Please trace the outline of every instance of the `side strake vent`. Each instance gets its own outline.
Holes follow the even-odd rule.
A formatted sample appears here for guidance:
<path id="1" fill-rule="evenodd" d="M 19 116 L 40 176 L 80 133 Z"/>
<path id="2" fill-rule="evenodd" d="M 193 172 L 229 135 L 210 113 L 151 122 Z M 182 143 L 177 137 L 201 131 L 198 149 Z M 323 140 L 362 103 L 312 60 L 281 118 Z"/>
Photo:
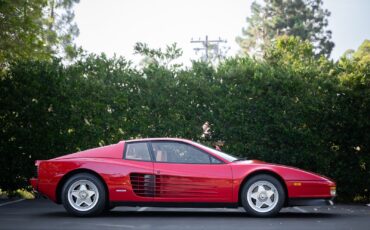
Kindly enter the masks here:
<path id="1" fill-rule="evenodd" d="M 206 179 L 199 177 L 187 177 L 177 176 L 161 175 L 157 175 L 155 184 L 156 186 L 155 193 L 155 197 L 172 198 L 193 198 L 200 197 L 198 198 L 206 197 L 210 198 L 219 196 L 216 185 L 209 184 Z"/>
<path id="2" fill-rule="evenodd" d="M 146 197 L 186 198 L 203 197 L 218 197 L 219 193 L 215 184 L 207 184 L 205 179 L 200 178 L 186 177 L 173 176 L 163 175 L 157 175 L 141 173 L 131 173 L 130 176 L 131 184 L 134 192 L 137 196 Z"/>
<path id="3" fill-rule="evenodd" d="M 154 196 L 155 186 L 155 176 L 151 174 L 132 173 L 131 175 L 130 173 L 130 178 L 132 187 L 136 195 L 144 197 L 152 197 Z"/>

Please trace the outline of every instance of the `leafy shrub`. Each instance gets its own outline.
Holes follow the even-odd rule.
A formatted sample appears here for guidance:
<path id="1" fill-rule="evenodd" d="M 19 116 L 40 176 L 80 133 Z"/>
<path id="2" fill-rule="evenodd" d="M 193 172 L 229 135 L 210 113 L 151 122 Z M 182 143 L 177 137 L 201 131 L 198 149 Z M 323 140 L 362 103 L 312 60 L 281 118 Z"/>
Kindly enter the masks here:
<path id="1" fill-rule="evenodd" d="M 248 57 L 227 59 L 217 67 L 201 62 L 193 62 L 192 68 L 181 68 L 177 65 L 171 65 L 165 58 L 176 57 L 177 48 L 170 49 L 172 55 L 160 55 L 145 47 L 137 52 L 150 53 L 150 59 L 160 58 L 160 61 L 152 61 L 141 69 L 134 67 L 126 59 L 92 55 L 69 66 L 62 65 L 60 61 L 46 62 L 25 61 L 11 64 L 9 71 L 1 77 L 0 88 L 2 95 L 0 102 L 1 137 L 0 142 L 0 187 L 4 189 L 16 189 L 27 184 L 26 178 L 32 177 L 35 159 L 45 159 L 130 138 L 169 136 L 200 140 L 201 126 L 206 120 L 211 123 L 213 132 L 211 140 L 225 140 L 224 150 L 237 155 L 290 165 L 318 172 L 331 177 L 338 182 L 339 199 L 351 201 L 357 196 L 369 201 L 370 165 L 369 145 L 370 141 L 370 101 L 369 64 L 345 58 L 336 63 L 326 59 L 313 57 L 312 46 L 296 38 L 282 37 L 262 61 Z"/>

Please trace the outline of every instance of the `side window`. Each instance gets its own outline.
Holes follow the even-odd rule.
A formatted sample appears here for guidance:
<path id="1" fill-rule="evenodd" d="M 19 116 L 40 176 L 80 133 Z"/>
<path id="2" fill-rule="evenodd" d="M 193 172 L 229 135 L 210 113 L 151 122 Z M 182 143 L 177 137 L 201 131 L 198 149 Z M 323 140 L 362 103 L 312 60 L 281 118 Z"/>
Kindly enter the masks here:
<path id="1" fill-rule="evenodd" d="M 224 163 L 219 160 L 211 156 L 210 155 L 211 161 L 211 163 L 214 164 L 221 164 Z"/>
<path id="2" fill-rule="evenodd" d="M 217 164 L 217 160 L 220 164 L 221 162 L 214 158 L 208 154 L 192 146 L 185 144 L 177 142 L 152 142 L 152 146 L 155 159 L 158 162 L 180 163 L 207 164 Z"/>
<path id="3" fill-rule="evenodd" d="M 125 159 L 132 160 L 147 161 L 151 161 L 151 159 L 149 151 L 147 145 L 148 144 L 144 142 L 140 142 L 138 143 L 128 143 L 126 147 L 125 155 Z"/>

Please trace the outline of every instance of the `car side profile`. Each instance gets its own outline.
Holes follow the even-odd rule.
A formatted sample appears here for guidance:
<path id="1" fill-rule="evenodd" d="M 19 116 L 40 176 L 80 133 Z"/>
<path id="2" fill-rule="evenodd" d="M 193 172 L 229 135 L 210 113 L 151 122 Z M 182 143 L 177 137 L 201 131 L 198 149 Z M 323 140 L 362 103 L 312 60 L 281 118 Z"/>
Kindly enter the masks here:
<path id="1" fill-rule="evenodd" d="M 299 169 L 282 165 L 272 164 L 256 160 L 243 160 L 189 140 L 174 138 L 152 138 L 123 141 L 112 145 L 83 151 L 47 160 L 36 160 L 37 176 L 30 179 L 31 184 L 35 190 L 58 204 L 62 204 L 69 213 L 76 216 L 94 216 L 118 206 L 215 207 L 237 208 L 241 206 L 252 216 L 266 217 L 276 215 L 283 207 L 305 205 L 325 205 L 330 203 L 336 194 L 336 184 L 326 177 Z"/>

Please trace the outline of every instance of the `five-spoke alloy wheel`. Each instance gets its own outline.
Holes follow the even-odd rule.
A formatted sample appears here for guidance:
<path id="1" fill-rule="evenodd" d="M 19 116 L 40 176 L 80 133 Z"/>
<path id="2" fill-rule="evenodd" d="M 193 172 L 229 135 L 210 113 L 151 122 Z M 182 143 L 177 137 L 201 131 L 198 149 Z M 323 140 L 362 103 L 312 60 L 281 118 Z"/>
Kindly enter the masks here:
<path id="1" fill-rule="evenodd" d="M 260 174 L 252 177 L 247 181 L 243 187 L 241 197 L 243 206 L 248 213 L 254 216 L 264 217 L 268 216 L 272 216 L 278 213 L 284 204 L 285 198 L 285 193 L 283 188 L 281 184 L 277 179 L 272 176 L 264 174 Z"/>
<path id="2" fill-rule="evenodd" d="M 95 176 L 91 174 L 85 173 L 81 173 L 73 176 L 67 180 L 63 187 L 62 194 L 62 202 L 67 211 L 72 214 L 78 216 L 90 216 L 99 214 L 105 209 L 106 205 L 106 194 L 105 189 L 100 179 Z"/>

